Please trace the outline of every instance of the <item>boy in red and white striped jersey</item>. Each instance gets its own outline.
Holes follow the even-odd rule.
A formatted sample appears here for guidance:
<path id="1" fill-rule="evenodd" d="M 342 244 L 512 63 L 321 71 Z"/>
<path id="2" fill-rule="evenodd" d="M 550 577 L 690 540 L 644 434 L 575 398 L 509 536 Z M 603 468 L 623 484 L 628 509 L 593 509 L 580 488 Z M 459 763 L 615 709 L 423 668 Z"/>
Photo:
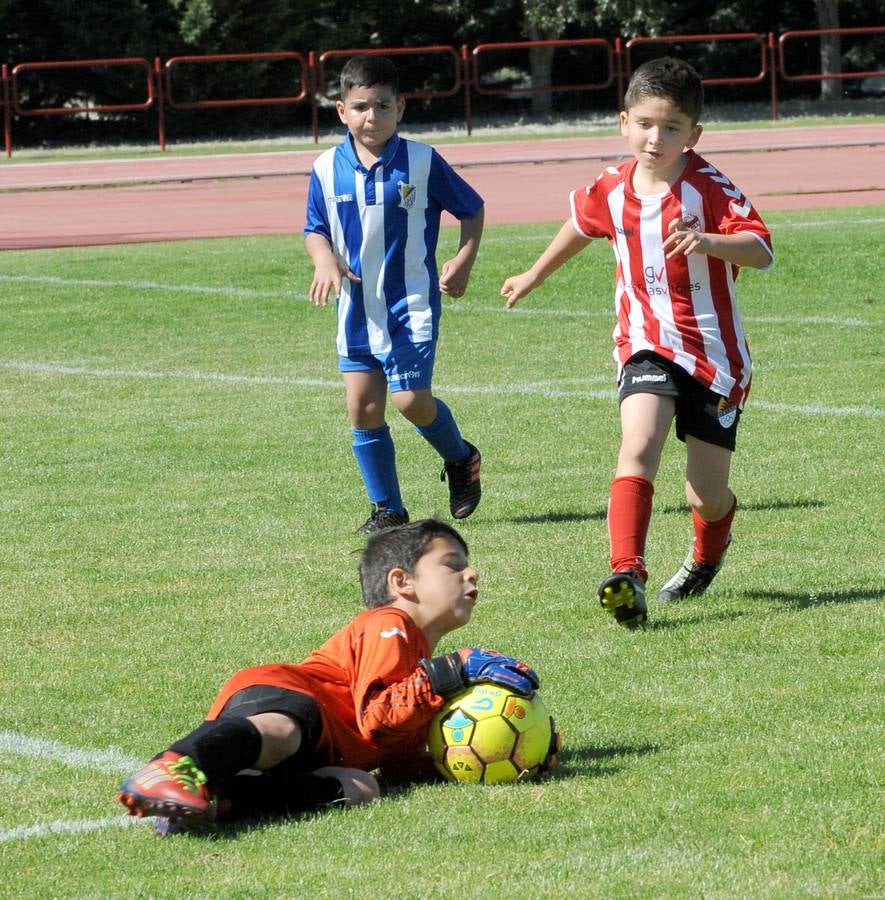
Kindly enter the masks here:
<path id="1" fill-rule="evenodd" d="M 703 593 L 719 569 L 730 540 L 736 500 L 727 482 L 739 418 L 750 389 L 751 361 L 735 294 L 735 280 L 742 265 L 767 270 L 774 262 L 770 233 L 748 199 L 720 172 L 693 151 L 701 135 L 702 86 L 700 76 L 686 62 L 665 57 L 640 65 L 630 80 L 619 122 L 634 159 L 605 169 L 595 182 L 570 194 L 571 216 L 531 268 L 505 280 L 501 292 L 509 309 L 596 237 L 609 240 L 616 259 L 614 355 L 617 361 L 622 439 L 608 509 L 612 573 L 599 585 L 599 601 L 621 624 L 633 628 L 645 621 L 647 615 L 645 546 L 652 508 L 653 486 L 665 440 L 675 418 L 677 437 L 687 445 L 686 492 L 694 523 L 694 544 L 679 570 L 658 593 L 658 600 L 673 600 Z"/>

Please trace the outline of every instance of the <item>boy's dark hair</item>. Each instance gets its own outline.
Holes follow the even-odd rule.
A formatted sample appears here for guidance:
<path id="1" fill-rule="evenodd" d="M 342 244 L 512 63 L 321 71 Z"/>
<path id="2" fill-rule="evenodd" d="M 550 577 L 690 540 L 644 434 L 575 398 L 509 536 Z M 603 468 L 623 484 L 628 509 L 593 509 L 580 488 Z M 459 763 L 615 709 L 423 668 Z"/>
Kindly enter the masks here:
<path id="1" fill-rule="evenodd" d="M 683 113 L 691 118 L 693 126 L 699 121 L 703 108 L 704 97 L 701 78 L 693 67 L 684 61 L 670 57 L 662 57 L 646 62 L 637 68 L 630 79 L 625 96 L 624 104 L 626 111 L 648 97 L 664 97 L 677 106 Z"/>
<path id="2" fill-rule="evenodd" d="M 349 59 L 341 71 L 340 80 L 340 95 L 343 100 L 353 87 L 369 87 L 380 85 L 391 88 L 395 95 L 399 97 L 399 79 L 397 70 L 389 58 L 379 55 L 354 56 Z"/>
<path id="3" fill-rule="evenodd" d="M 399 567 L 412 575 L 417 564 L 435 538 L 443 538 L 461 547 L 467 556 L 468 548 L 464 539 L 453 527 L 442 521 L 434 519 L 424 519 L 402 526 L 379 532 L 371 536 L 360 560 L 359 573 L 363 598 L 366 606 L 372 608 L 386 605 L 391 602 L 387 586 L 387 575 L 391 569 Z"/>

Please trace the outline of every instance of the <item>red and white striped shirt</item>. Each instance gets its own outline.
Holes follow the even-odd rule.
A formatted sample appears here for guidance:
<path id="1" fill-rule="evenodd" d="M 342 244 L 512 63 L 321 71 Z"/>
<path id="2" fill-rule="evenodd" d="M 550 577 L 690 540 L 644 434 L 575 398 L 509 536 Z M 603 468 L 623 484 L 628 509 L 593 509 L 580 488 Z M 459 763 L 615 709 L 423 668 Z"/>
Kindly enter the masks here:
<path id="1" fill-rule="evenodd" d="M 637 353 L 648 349 L 676 363 L 701 384 L 742 407 L 750 390 L 751 360 L 736 299 L 735 283 L 740 267 L 711 256 L 697 253 L 666 259 L 663 244 L 670 221 L 677 217 L 698 231 L 731 234 L 749 232 L 762 242 L 774 262 L 770 232 L 747 198 L 729 179 L 697 154 L 688 149 L 688 162 L 681 177 L 666 194 L 650 196 L 636 194 L 631 186 L 636 160 L 606 168 L 593 184 L 570 194 L 572 221 L 579 232 L 590 238 L 608 238 L 617 262 L 615 300 L 617 323 L 613 334 L 619 381 L 624 365 Z"/>

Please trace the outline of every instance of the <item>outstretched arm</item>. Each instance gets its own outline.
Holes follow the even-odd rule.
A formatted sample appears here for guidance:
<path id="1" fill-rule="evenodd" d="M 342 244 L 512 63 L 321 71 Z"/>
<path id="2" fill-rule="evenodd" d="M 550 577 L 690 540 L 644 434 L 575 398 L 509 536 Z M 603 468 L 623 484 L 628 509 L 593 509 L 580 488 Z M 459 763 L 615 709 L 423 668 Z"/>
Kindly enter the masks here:
<path id="1" fill-rule="evenodd" d="M 484 210 L 482 207 L 477 214 L 470 218 L 461 220 L 459 251 L 454 257 L 442 264 L 439 282 L 439 287 L 442 292 L 452 297 L 462 297 L 466 291 L 471 271 L 476 258 L 484 226 Z"/>
<path id="2" fill-rule="evenodd" d="M 518 275 L 508 277 L 502 286 L 500 294 L 506 299 L 506 308 L 511 308 L 522 298 L 543 282 L 551 274 L 588 245 L 591 239 L 584 236 L 577 231 L 570 218 L 563 225 L 552 241 L 530 269 Z"/>

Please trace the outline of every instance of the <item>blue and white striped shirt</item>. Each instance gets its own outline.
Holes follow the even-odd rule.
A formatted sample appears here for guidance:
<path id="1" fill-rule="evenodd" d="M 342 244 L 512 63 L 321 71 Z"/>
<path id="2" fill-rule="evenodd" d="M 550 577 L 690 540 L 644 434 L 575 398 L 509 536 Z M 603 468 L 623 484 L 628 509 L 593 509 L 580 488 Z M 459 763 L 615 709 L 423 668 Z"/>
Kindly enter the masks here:
<path id="1" fill-rule="evenodd" d="M 432 147 L 393 135 L 380 159 L 368 170 L 359 162 L 349 133 L 341 144 L 321 154 L 314 163 L 308 194 L 305 234 L 317 233 L 328 239 L 336 256 L 363 280 L 357 283 L 344 278 L 337 303 L 338 319 L 337 347 L 339 355 L 382 354 L 399 345 L 437 339 L 441 306 L 435 255 L 443 209 L 459 219 L 473 218 L 484 205 L 481 198 Z"/>

